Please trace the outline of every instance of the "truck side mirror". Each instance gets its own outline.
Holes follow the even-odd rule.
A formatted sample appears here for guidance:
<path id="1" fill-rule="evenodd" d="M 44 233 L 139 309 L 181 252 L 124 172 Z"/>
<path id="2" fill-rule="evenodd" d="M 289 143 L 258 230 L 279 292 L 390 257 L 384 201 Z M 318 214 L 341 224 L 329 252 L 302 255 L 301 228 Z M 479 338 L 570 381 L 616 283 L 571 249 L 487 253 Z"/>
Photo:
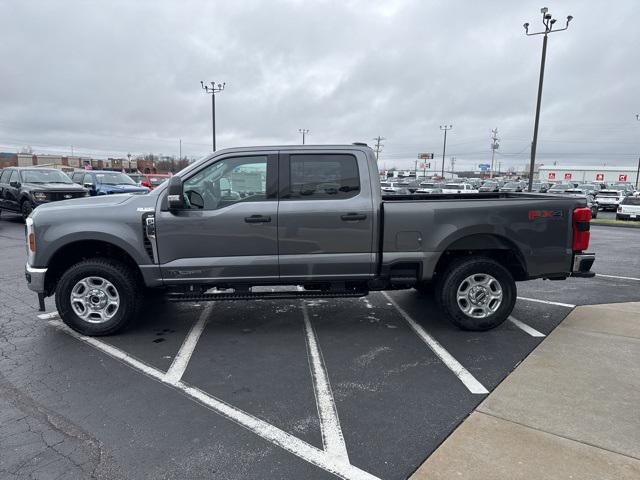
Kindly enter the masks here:
<path id="1" fill-rule="evenodd" d="M 170 210 L 184 209 L 183 184 L 182 180 L 179 176 L 175 175 L 169 179 L 168 190 L 168 194 L 167 198 L 169 211 Z"/>

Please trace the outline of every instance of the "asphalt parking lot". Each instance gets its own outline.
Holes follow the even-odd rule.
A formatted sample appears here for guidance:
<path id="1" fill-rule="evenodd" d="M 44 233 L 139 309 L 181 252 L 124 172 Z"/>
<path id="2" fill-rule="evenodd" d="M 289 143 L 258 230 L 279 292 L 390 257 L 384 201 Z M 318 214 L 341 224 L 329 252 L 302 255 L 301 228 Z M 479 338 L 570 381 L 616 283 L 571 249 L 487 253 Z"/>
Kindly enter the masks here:
<path id="1" fill-rule="evenodd" d="M 196 305 L 159 303 L 149 306 L 134 327 L 121 335 L 93 340 L 80 338 L 63 327 L 55 315 L 39 316 L 35 294 L 29 293 L 23 278 L 24 246 L 22 221 L 3 212 L 0 229 L 0 478 L 9 478 L 374 478 L 397 479 L 409 476 L 486 396 L 558 325 L 575 305 L 640 301 L 640 257 L 637 253 L 640 230 L 593 226 L 591 249 L 597 254 L 595 279 L 571 279 L 561 282 L 535 281 L 519 284 L 519 298 L 511 320 L 489 333 L 462 332 L 444 321 L 430 298 L 413 291 L 374 294 L 362 299 L 232 302 Z M 56 309 L 49 297 L 46 311 Z"/>

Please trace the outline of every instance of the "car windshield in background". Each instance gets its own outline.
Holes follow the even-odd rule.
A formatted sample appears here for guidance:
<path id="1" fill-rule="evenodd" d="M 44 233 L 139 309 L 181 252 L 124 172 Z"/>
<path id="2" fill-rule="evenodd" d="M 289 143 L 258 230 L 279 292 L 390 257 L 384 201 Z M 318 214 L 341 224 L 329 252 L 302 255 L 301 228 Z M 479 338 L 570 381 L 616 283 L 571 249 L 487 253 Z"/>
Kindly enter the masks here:
<path id="1" fill-rule="evenodd" d="M 464 189 L 464 188 L 463 184 L 447 184 L 442 188 L 447 189 L 455 189 L 460 190 Z"/>
<path id="2" fill-rule="evenodd" d="M 420 187 L 425 188 L 435 188 L 440 185 L 439 184 L 433 183 L 422 183 L 421 182 Z"/>
<path id="3" fill-rule="evenodd" d="M 519 188 L 521 185 L 519 183 L 515 182 L 510 182 L 506 184 L 505 184 L 503 188 Z"/>
<path id="4" fill-rule="evenodd" d="M 631 205 L 640 206 L 640 197 L 638 197 L 628 196 L 630 197 L 626 197 L 621 203 L 624 205 Z"/>
<path id="5" fill-rule="evenodd" d="M 67 175 L 61 171 L 57 170 L 37 170 L 22 170 L 21 174 L 24 183 L 33 183 L 37 184 L 52 183 L 57 183 L 68 184 L 73 183 Z"/>
<path id="6" fill-rule="evenodd" d="M 600 197 L 612 197 L 616 198 L 620 195 L 619 194 L 616 190 L 616 192 L 599 192 L 597 196 Z"/>
<path id="7" fill-rule="evenodd" d="M 150 178 L 149 176 L 149 183 L 151 186 L 156 187 L 160 185 L 169 178 L 167 177 L 155 177 L 151 176 Z"/>
<path id="8" fill-rule="evenodd" d="M 117 172 L 108 173 L 96 173 L 96 177 L 99 184 L 108 185 L 131 185 L 135 186 L 136 184 L 130 177 L 125 174 Z"/>

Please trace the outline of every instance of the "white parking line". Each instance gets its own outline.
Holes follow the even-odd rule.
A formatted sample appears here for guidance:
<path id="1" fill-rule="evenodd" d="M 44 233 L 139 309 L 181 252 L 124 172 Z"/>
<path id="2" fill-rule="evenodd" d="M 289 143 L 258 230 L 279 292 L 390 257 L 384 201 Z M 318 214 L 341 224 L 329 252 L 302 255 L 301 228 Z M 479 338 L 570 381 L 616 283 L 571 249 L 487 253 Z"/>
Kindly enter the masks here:
<path id="1" fill-rule="evenodd" d="M 53 311 L 51 312 L 50 312 L 42 314 L 38 314 L 37 317 L 38 318 L 42 320 L 48 320 L 60 317 L 57 311 Z"/>
<path id="2" fill-rule="evenodd" d="M 462 382 L 471 393 L 476 394 L 489 394 L 488 390 L 469 372 L 438 342 L 408 315 L 405 310 L 400 307 L 386 292 L 381 292 L 387 299 L 398 311 L 408 323 L 415 332 L 441 360 Z"/>
<path id="3" fill-rule="evenodd" d="M 341 459 L 345 462 L 349 462 L 345 441 L 342 432 L 337 411 L 328 376 L 314 330 L 310 320 L 307 305 L 302 301 L 302 308 L 307 344 L 309 363 L 312 377 L 324 448 L 327 453 Z"/>
<path id="4" fill-rule="evenodd" d="M 376 477 L 348 463 L 342 458 L 328 452 L 321 450 L 278 428 L 256 417 L 181 381 L 172 383 L 167 379 L 167 374 L 138 360 L 119 349 L 92 337 L 86 337 L 72 330 L 59 320 L 49 320 L 50 324 L 73 337 L 86 343 L 158 381 L 176 389 L 192 399 L 270 442 L 284 449 L 310 463 L 319 467 L 332 474 L 344 479 L 363 480 L 378 480 Z"/>
<path id="5" fill-rule="evenodd" d="M 508 319 L 511 322 L 517 327 L 524 331 L 526 333 L 533 337 L 545 337 L 546 335 L 533 328 L 517 319 L 512 316 L 509 316 Z"/>
<path id="6" fill-rule="evenodd" d="M 546 304 L 565 307 L 568 308 L 575 308 L 576 306 L 577 305 L 550 301 L 535 299 L 526 297 L 522 297 L 518 296 L 517 299 L 522 300 L 538 303 Z"/>
<path id="7" fill-rule="evenodd" d="M 597 277 L 609 278 L 616 279 L 628 280 L 635 281 L 640 281 L 640 278 L 621 276 L 610 275 L 602 274 L 596 274 Z"/>
<path id="8" fill-rule="evenodd" d="M 169 383 L 176 383 L 180 381 L 186 369 L 200 337 L 210 316 L 214 303 L 212 302 L 204 309 L 196 322 L 192 327 L 179 350 L 166 374 L 166 378 Z"/>

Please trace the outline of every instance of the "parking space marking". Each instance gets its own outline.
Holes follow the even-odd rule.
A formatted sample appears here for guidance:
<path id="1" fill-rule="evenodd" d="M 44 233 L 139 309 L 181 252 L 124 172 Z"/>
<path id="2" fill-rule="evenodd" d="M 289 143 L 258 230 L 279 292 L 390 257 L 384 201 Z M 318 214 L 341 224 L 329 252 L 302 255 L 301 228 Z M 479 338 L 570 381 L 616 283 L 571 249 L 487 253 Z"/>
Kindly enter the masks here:
<path id="1" fill-rule="evenodd" d="M 304 460 L 332 474 L 344 479 L 363 480 L 380 480 L 373 475 L 352 465 L 343 458 L 313 446 L 302 440 L 248 413 L 181 381 L 171 383 L 168 379 L 166 373 L 154 368 L 120 350 L 93 337 L 88 337 L 80 334 L 68 327 L 60 320 L 50 320 L 49 324 L 69 335 L 81 341 L 147 375 L 151 378 L 167 385 L 181 392 L 190 398 L 268 441 L 286 450 Z"/>
<path id="2" fill-rule="evenodd" d="M 42 320 L 48 320 L 60 317 L 57 311 L 53 311 L 51 312 L 50 312 L 42 314 L 38 314 L 37 317 L 38 318 Z"/>
<path id="3" fill-rule="evenodd" d="M 403 317 L 415 332 L 440 359 L 461 381 L 470 392 L 474 394 L 487 394 L 490 392 L 468 371 L 436 340 L 421 326 L 414 321 L 385 291 L 381 292 Z"/>
<path id="4" fill-rule="evenodd" d="M 522 300 L 539 303 L 558 306 L 569 308 L 575 308 L 576 306 L 577 305 L 551 301 L 536 299 L 526 297 L 522 297 L 518 296 L 517 299 Z"/>
<path id="5" fill-rule="evenodd" d="M 348 455 L 338 416 L 337 409 L 321 352 L 314 329 L 311 323 L 307 306 L 303 300 L 302 305 L 309 363 L 312 377 L 324 448 L 326 452 L 348 463 Z"/>
<path id="6" fill-rule="evenodd" d="M 615 279 L 627 280 L 636 281 L 640 281 L 640 278 L 631 277 L 623 276 L 619 276 L 603 274 L 596 274 L 596 277 L 610 278 Z"/>
<path id="7" fill-rule="evenodd" d="M 172 384 L 180 381 L 186 369 L 200 337 L 210 316 L 214 303 L 212 302 L 205 307 L 200 316 L 187 335 L 166 374 L 167 381 Z"/>
<path id="8" fill-rule="evenodd" d="M 546 335 L 530 326 L 518 320 L 512 316 L 508 316 L 508 320 L 526 333 L 533 337 L 545 337 Z"/>

